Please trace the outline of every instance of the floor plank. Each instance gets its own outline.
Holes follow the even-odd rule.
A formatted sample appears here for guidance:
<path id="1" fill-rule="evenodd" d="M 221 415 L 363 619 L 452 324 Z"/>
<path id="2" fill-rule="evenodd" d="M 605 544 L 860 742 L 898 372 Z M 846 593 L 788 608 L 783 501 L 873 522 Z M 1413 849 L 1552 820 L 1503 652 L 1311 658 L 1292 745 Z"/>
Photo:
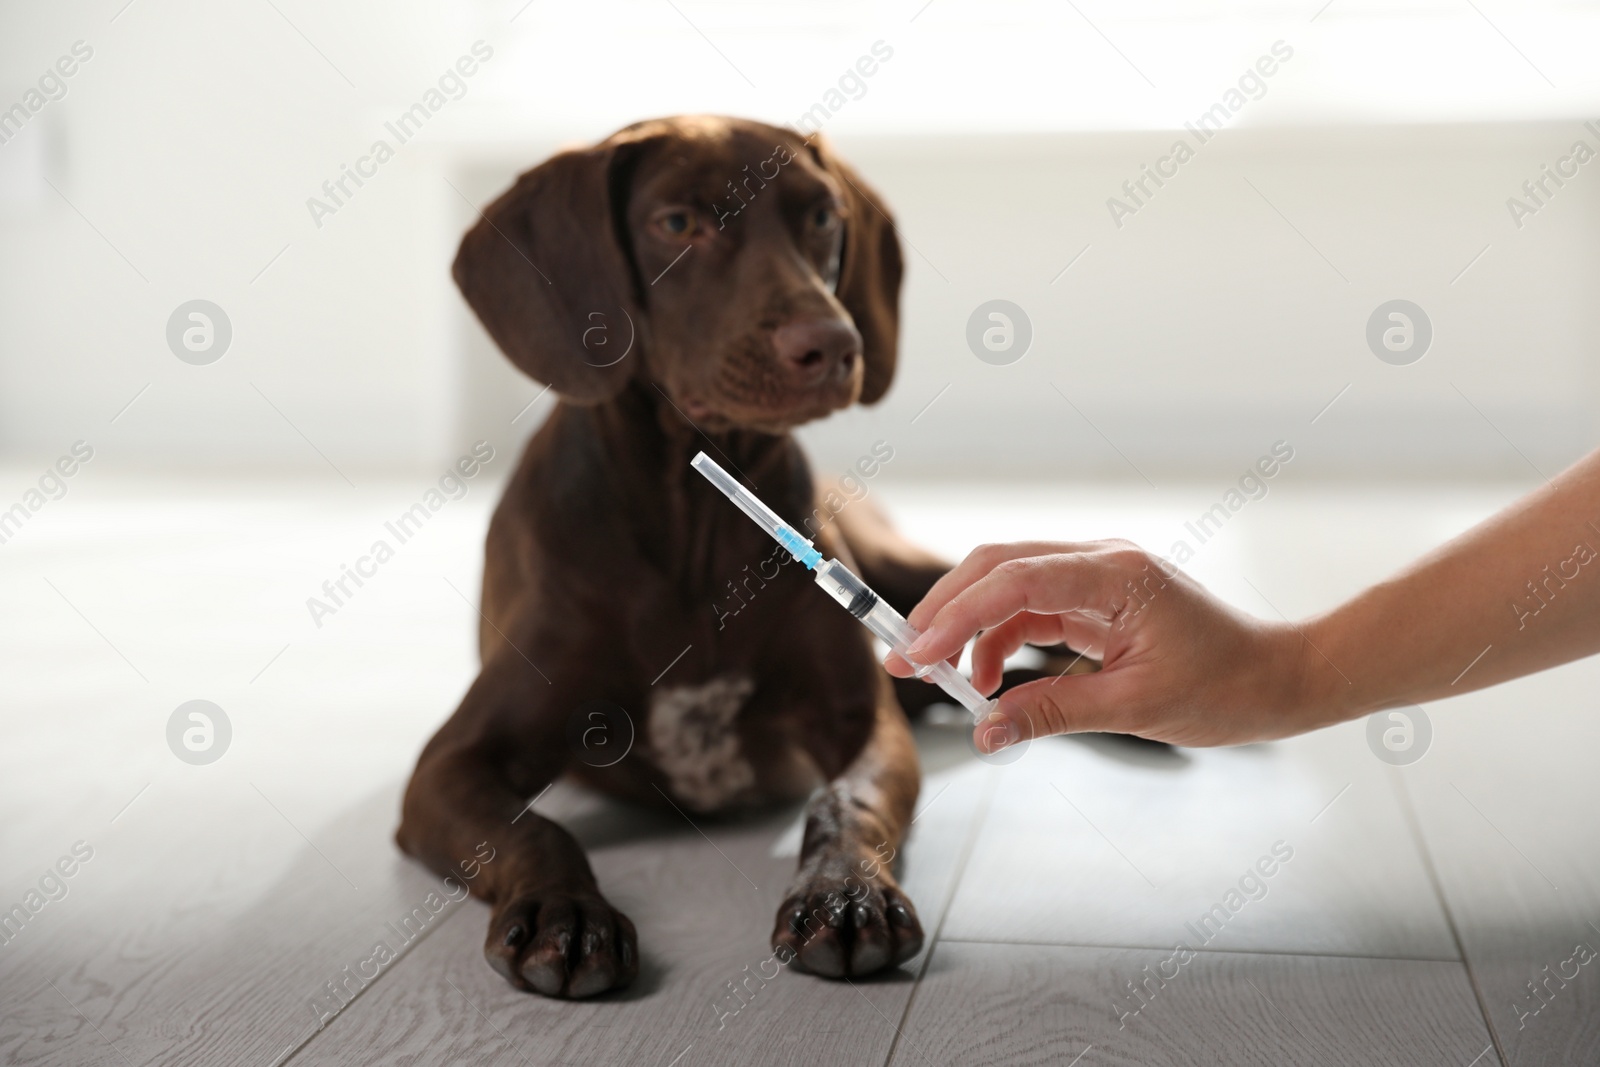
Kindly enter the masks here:
<path id="1" fill-rule="evenodd" d="M 1600 778 L 1594 770 L 1600 732 L 1592 695 L 1600 685 L 1600 663 L 1588 660 L 1506 686 L 1426 708 L 1435 729 L 1432 748 L 1420 762 L 1398 773 L 1416 810 L 1422 833 L 1492 1024 L 1512 1067 L 1596 1063 L 1600 1058 L 1600 852 L 1594 814 L 1600 807 Z"/>
<path id="2" fill-rule="evenodd" d="M 488 909 L 473 901 L 318 1034 L 300 1056 L 314 1063 L 437 1062 L 464 1055 L 542 1064 L 668 1064 L 690 1047 L 685 1064 L 884 1064 L 896 1035 L 921 957 L 882 979 L 851 983 L 828 981 L 788 971 L 772 960 L 766 939 L 795 861 L 778 846 L 793 815 L 690 826 L 676 816 L 631 812 L 602 804 L 589 815 L 562 819 L 585 842 L 604 891 L 638 925 L 643 963 L 635 988 L 590 1002 L 560 1002 L 515 991 L 487 967 L 480 955 Z M 903 855 L 902 881 L 930 931 L 937 926 L 973 822 L 988 790 L 988 768 L 966 761 L 930 773 L 921 811 Z M 930 745 L 937 765 L 940 744 Z"/>
<path id="3" fill-rule="evenodd" d="M 0 1062 L 78 1064 L 108 1059 L 127 1064 L 274 1063 L 315 1029 L 320 988 L 369 955 L 380 937 L 402 952 L 411 946 L 389 923 L 426 937 L 452 905 L 444 883 L 396 854 L 386 835 L 398 798 L 398 784 L 370 796 L 324 827 L 302 822 L 308 840 L 247 784 L 218 780 L 157 783 L 106 835 L 90 834 L 93 857 L 75 871 L 67 896 L 44 907 L 4 951 L 0 974 L 0 1001 L 7 1007 L 0 1031 Z M 296 821 L 303 819 L 299 804 L 281 795 L 277 802 Z"/>
<path id="4" fill-rule="evenodd" d="M 1161 750 L 1114 738 L 1050 739 L 1036 743 L 1015 764 L 1003 769 L 998 791 L 957 894 L 945 933 L 951 938 L 978 941 L 1162 947 L 1197 935 L 1221 949 L 1454 959 L 1458 953 L 1386 772 L 1366 747 L 1360 725 L 1352 724 L 1286 742 L 1224 750 Z"/>
<path id="5" fill-rule="evenodd" d="M 1461 963 L 1214 952 L 1201 952 L 1183 964 L 1164 951 L 943 942 L 937 947 L 918 990 L 893 1060 L 894 1067 L 961 1067 L 988 1064 L 1088 1067 L 1189 1065 L 1392 1064 L 1401 1067 L 1478 1067 L 1495 1062 L 1489 1041 Z M 1129 982 L 1142 982 L 1143 998 L 1128 991 Z"/>

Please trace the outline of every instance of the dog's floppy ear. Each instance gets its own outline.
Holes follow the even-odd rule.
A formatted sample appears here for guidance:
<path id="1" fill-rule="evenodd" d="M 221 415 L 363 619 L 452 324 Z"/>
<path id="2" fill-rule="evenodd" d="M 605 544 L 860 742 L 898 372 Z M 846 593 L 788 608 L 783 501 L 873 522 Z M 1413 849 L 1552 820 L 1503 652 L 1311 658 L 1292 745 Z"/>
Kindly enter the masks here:
<path id="1" fill-rule="evenodd" d="M 852 316 L 864 343 L 864 381 L 860 402 L 870 404 L 882 398 L 892 382 L 896 366 L 899 318 L 899 298 L 903 267 L 900 245 L 891 217 L 880 196 L 848 165 L 843 162 L 820 137 L 811 146 L 823 168 L 839 179 L 849 212 L 836 295 Z"/>
<path id="2" fill-rule="evenodd" d="M 576 404 L 594 404 L 616 395 L 631 375 L 638 356 L 630 351 L 641 321 L 631 265 L 617 234 L 624 181 L 621 155 L 632 146 L 609 142 L 589 149 L 562 152 L 525 174 L 490 206 L 461 242 L 452 272 L 458 288 L 498 346 L 519 369 Z"/>

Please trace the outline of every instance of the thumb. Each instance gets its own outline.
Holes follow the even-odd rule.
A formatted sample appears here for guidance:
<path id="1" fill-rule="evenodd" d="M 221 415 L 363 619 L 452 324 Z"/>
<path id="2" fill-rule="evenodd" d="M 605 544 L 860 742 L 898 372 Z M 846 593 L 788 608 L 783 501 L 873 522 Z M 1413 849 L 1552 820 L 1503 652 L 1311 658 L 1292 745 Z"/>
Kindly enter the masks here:
<path id="1" fill-rule="evenodd" d="M 1127 732 L 1122 722 L 1128 710 L 1125 698 L 1120 693 L 1116 672 L 1098 672 L 1082 675 L 1064 675 L 1023 684 L 1003 693 L 989 716 L 975 728 L 975 741 L 980 751 L 991 753 L 1012 744 L 1052 735 L 1081 732 Z"/>

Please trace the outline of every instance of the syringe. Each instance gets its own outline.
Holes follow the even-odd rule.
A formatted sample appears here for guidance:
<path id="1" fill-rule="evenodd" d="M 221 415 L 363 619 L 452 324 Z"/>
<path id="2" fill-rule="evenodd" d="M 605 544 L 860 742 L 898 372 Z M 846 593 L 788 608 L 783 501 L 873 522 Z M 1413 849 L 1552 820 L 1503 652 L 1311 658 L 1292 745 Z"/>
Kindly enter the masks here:
<path id="1" fill-rule="evenodd" d="M 837 560 L 824 560 L 811 543 L 791 528 L 754 495 L 702 451 L 693 458 L 691 465 L 795 558 L 814 573 L 816 583 L 897 653 L 902 654 L 921 634 L 859 578 Z M 985 698 L 948 661 L 943 660 L 917 669 L 916 676 L 930 678 L 982 723 L 997 702 Z"/>

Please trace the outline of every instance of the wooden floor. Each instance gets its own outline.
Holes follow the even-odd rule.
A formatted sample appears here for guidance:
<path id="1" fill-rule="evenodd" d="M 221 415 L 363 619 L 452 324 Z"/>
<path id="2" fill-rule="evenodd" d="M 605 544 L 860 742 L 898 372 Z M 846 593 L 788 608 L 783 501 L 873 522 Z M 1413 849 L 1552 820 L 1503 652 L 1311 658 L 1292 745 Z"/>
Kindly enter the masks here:
<path id="1" fill-rule="evenodd" d="M 11 1064 L 748 1064 L 1435 1064 L 1456 1067 L 1600 1063 L 1600 706 L 1600 664 L 1586 663 L 1428 708 L 1435 734 L 1426 757 L 1401 769 L 1376 759 L 1358 722 L 1280 744 L 1178 752 L 1102 737 L 1040 741 L 1009 766 L 977 762 L 956 725 L 919 726 L 926 781 L 901 875 L 932 937 L 919 958 L 880 980 L 837 983 L 785 972 L 763 981 L 769 931 L 798 847 L 797 810 L 721 823 L 633 811 L 561 785 L 537 802 L 584 839 L 605 891 L 638 924 L 644 963 L 635 988 L 599 1001 L 563 1004 L 513 991 L 483 963 L 484 906 L 445 900 L 442 883 L 398 855 L 390 840 L 400 790 L 418 746 L 471 680 L 476 571 L 487 493 L 451 506 L 319 629 L 303 603 L 419 491 L 397 484 L 350 492 L 291 486 L 247 491 L 147 485 L 63 502 L 2 551 L 0 632 L 0 907 L 39 905 L 0 953 L 0 1063 Z M 1250 611 L 1299 615 L 1325 605 L 1506 499 L 1507 490 L 1448 495 L 1273 491 L 1195 560 L 1191 572 Z M 883 494 L 906 528 L 943 551 L 1047 528 L 1067 538 L 1119 532 L 1158 546 L 1207 493 L 1083 490 Z M 209 767 L 180 763 L 164 741 L 172 709 L 196 697 L 221 704 L 234 728 L 229 753 Z M 357 976 L 379 943 L 397 955 Z M 71 877 L 46 877 L 65 856 Z"/>

